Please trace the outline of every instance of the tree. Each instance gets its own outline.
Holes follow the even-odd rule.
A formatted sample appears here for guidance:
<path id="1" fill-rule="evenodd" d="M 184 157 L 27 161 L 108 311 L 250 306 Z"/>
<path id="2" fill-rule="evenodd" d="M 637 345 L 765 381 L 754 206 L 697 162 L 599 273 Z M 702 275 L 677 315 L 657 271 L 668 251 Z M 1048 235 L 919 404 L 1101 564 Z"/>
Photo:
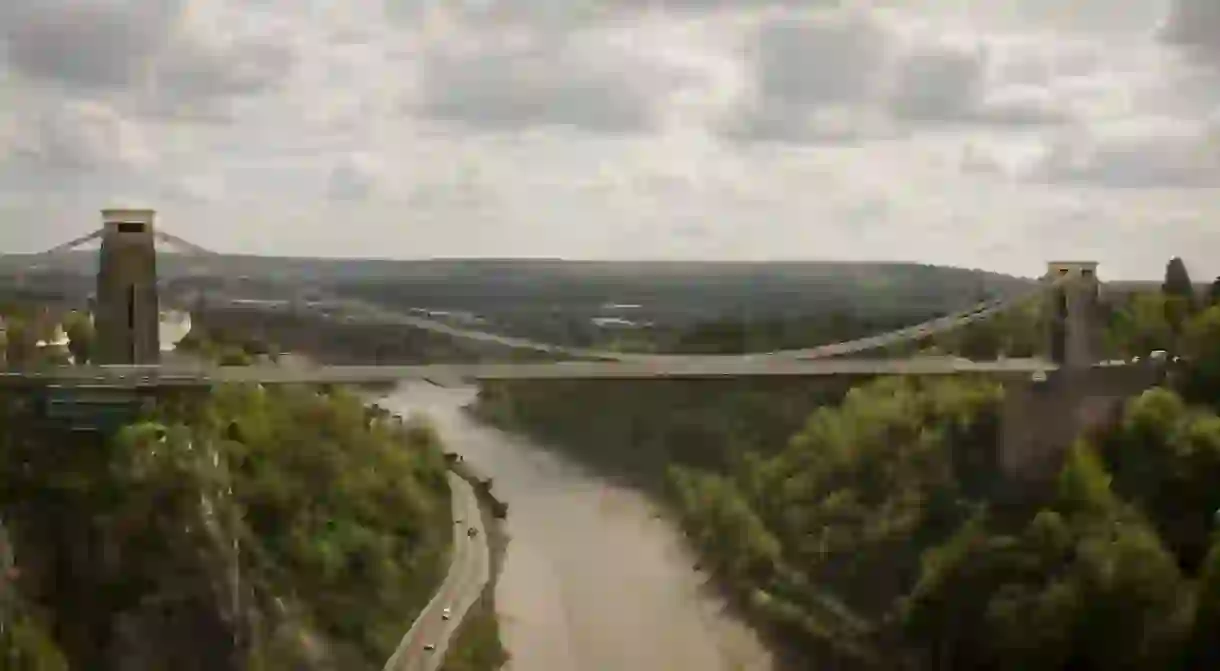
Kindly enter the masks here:
<path id="1" fill-rule="evenodd" d="M 1167 296 L 1175 296 L 1183 298 L 1193 303 L 1194 297 L 1194 289 L 1187 269 L 1181 257 L 1174 257 L 1167 263 L 1164 281 L 1162 285 L 1162 292 Z"/>
<path id="2" fill-rule="evenodd" d="M 1184 263 L 1180 257 L 1174 257 L 1167 264 L 1164 281 L 1162 285 L 1162 292 L 1166 300 L 1165 308 L 1166 312 L 1166 317 L 1175 333 L 1180 333 L 1185 322 L 1195 305 L 1194 289 L 1188 272 Z"/>
<path id="3" fill-rule="evenodd" d="M 91 356 L 95 334 L 92 322 L 85 316 L 74 312 L 65 322 L 65 332 L 69 340 L 68 347 L 75 363 L 81 365 L 89 363 Z"/>
<path id="4" fill-rule="evenodd" d="M 1209 306 L 1213 306 L 1220 305 L 1220 277 L 1217 277 L 1212 283 L 1209 290 L 1208 303 Z"/>
<path id="5" fill-rule="evenodd" d="M 1220 409 L 1220 304 L 1209 308 L 1193 318 L 1186 327 L 1183 341 L 1183 354 L 1190 360 L 1190 365 L 1183 375 L 1182 387 L 1184 395 L 1190 400 L 1211 405 Z"/>
<path id="6" fill-rule="evenodd" d="M 37 347 L 35 338 L 26 322 L 16 319 L 8 320 L 5 336 L 5 352 L 7 364 L 11 369 L 30 365 L 34 363 L 37 357 Z"/>
<path id="7" fill-rule="evenodd" d="M 1149 292 L 1136 294 L 1127 307 L 1114 316 L 1110 334 L 1114 341 L 1113 346 L 1126 356 L 1143 355 L 1155 350 L 1172 348 L 1174 337 L 1174 330 L 1169 318 L 1172 310 L 1166 306 L 1171 298 L 1162 294 Z"/>

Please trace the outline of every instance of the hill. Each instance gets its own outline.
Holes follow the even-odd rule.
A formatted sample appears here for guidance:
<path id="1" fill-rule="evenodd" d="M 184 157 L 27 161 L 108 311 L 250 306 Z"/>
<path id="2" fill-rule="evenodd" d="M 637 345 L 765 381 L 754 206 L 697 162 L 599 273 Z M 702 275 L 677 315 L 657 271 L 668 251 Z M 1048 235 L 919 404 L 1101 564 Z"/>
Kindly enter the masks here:
<path id="1" fill-rule="evenodd" d="M 910 318 L 955 311 L 984 299 L 1022 293 L 1034 280 L 976 270 L 905 263 L 788 262 L 621 262 L 542 259 L 442 259 L 420 260 L 324 259 L 239 256 L 196 257 L 162 253 L 159 258 L 159 275 L 174 289 L 166 295 L 190 295 L 192 289 L 261 298 L 307 298 L 331 292 L 403 309 L 476 316 L 492 330 L 557 342 L 588 344 L 618 337 L 606 331 L 647 326 L 666 331 L 683 330 L 708 322 L 793 320 L 816 315 L 872 316 L 887 324 L 905 325 Z M 48 292 L 60 296 L 88 295 L 96 267 L 96 254 L 84 251 L 39 261 L 36 269 L 25 270 L 23 295 L 40 288 L 39 298 L 45 302 Z M 0 292 L 15 294 L 14 276 L 18 268 L 30 268 L 31 258 L 0 257 Z"/>

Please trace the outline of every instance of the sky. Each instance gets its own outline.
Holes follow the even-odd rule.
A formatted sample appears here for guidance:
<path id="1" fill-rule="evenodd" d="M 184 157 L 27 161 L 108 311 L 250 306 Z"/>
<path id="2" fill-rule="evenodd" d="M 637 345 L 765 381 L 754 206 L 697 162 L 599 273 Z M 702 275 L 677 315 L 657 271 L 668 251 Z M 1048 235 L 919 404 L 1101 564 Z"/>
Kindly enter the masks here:
<path id="1" fill-rule="evenodd" d="M 0 4 L 0 251 L 37 251 L 98 227 L 102 207 L 153 207 L 161 228 L 216 251 L 254 254 L 404 258 L 459 256 L 745 260 L 902 260 L 1038 275 L 1050 259 L 1099 260 L 1101 277 L 1156 277 L 1170 256 L 1183 256 L 1198 280 L 1220 275 L 1220 4 L 1212 0 L 872 0 L 436 0 L 3 0 Z"/>

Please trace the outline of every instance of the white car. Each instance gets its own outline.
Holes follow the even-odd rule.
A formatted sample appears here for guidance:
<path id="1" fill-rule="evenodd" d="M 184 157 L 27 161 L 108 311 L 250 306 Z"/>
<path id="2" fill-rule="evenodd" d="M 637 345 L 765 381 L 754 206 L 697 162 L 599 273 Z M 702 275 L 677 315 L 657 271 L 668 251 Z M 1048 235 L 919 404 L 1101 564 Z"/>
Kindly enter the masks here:
<path id="1" fill-rule="evenodd" d="M 442 619 L 448 621 L 451 617 L 451 609 L 447 607 L 442 610 Z"/>
<path id="2" fill-rule="evenodd" d="M 426 651 L 434 651 L 435 649 L 435 645 L 431 643 L 427 643 L 429 644 L 425 644 L 424 649 Z"/>

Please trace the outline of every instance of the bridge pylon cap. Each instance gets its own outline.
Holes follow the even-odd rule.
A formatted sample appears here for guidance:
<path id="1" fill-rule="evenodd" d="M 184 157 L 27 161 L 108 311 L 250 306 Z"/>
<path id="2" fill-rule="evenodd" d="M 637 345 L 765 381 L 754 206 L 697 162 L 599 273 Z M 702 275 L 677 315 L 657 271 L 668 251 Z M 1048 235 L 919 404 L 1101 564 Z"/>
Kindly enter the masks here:
<path id="1" fill-rule="evenodd" d="M 156 210 L 147 208 L 108 208 L 102 210 L 103 223 L 107 233 L 120 231 L 126 225 L 139 225 L 141 232 L 151 232 L 155 222 Z"/>

